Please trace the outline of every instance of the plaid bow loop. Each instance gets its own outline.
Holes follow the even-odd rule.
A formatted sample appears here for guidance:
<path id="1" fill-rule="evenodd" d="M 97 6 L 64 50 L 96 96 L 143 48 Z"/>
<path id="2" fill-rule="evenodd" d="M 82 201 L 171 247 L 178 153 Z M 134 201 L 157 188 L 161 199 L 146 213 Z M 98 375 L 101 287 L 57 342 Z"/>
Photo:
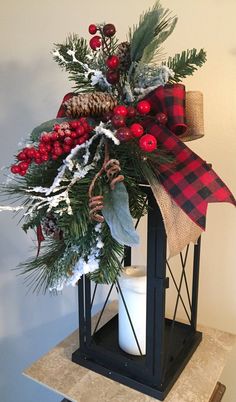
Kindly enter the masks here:
<path id="1" fill-rule="evenodd" d="M 169 129 L 177 135 L 183 134 L 186 131 L 187 127 L 185 119 L 185 89 L 184 85 L 180 84 L 169 84 L 165 86 L 160 86 L 155 90 L 148 95 L 147 100 L 151 103 L 152 109 L 152 113 L 156 113 L 163 112 L 168 116 L 168 120 L 167 125 Z"/>

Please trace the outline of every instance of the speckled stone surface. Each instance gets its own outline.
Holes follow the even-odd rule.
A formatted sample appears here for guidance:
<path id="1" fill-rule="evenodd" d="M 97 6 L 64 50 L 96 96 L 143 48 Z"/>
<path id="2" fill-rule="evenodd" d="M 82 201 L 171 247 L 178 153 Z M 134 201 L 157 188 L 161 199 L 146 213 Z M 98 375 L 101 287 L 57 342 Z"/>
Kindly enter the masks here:
<path id="1" fill-rule="evenodd" d="M 139 402 L 148 402 L 157 400 L 91 371 L 71 362 L 71 353 L 78 348 L 78 331 L 76 331 L 53 349 L 26 369 L 23 374 L 33 380 L 53 390 L 73 402 L 122 402 L 126 401 Z M 203 332 L 203 340 L 165 400 L 165 402 L 208 402 L 216 383 L 219 378 L 231 351 L 236 342 L 236 336 L 228 333 L 217 330 L 204 327 L 198 329 Z M 115 314 L 112 305 L 103 320 L 106 321 Z"/>

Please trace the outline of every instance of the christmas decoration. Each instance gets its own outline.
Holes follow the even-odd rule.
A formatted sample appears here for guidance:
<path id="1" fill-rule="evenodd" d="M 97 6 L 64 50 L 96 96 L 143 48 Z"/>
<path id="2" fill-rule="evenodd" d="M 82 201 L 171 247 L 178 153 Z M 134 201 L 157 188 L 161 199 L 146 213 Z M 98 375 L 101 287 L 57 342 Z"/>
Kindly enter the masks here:
<path id="1" fill-rule="evenodd" d="M 142 136 L 139 141 L 139 145 L 142 150 L 146 152 L 151 152 L 155 150 L 157 146 L 157 142 L 155 137 L 153 135 L 149 134 L 146 134 Z"/>
<path id="2" fill-rule="evenodd" d="M 109 69 L 114 70 L 112 69 L 117 69 L 120 63 L 120 61 L 118 57 L 114 55 L 111 56 L 110 55 L 106 61 L 106 64 Z"/>
<path id="3" fill-rule="evenodd" d="M 205 50 L 189 49 L 163 61 L 161 54 L 162 44 L 174 30 L 177 20 L 158 3 L 142 15 L 138 24 L 129 30 L 127 42 L 119 42 L 116 36 L 116 27 L 112 23 L 90 24 L 88 30 L 90 35 L 89 42 L 75 34 L 69 36 L 64 44 L 56 44 L 53 53 L 54 60 L 69 73 L 69 79 L 75 82 L 74 92 L 68 93 L 63 100 L 56 118 L 46 122 L 34 129 L 24 147 L 18 153 L 10 170 L 14 179 L 4 186 L 4 193 L 10 196 L 22 197 L 24 225 L 23 230 L 35 229 L 38 241 L 38 256 L 19 266 L 35 290 L 60 290 L 66 285 L 75 285 L 83 274 L 88 274 L 95 283 L 114 283 L 122 270 L 122 258 L 125 246 L 135 246 L 139 241 L 132 219 L 139 219 L 147 212 L 146 195 L 139 183 L 145 182 L 149 184 L 160 207 L 164 221 L 171 255 L 177 254 L 189 241 L 195 241 L 205 227 L 206 208 L 209 202 L 229 202 L 235 205 L 235 200 L 229 190 L 207 163 L 190 150 L 180 139 L 191 127 L 192 118 L 185 120 L 185 89 L 181 80 L 202 66 L 206 60 Z M 174 227 L 181 227 L 182 221 L 189 230 L 180 230 L 178 234 L 178 248 L 175 241 Z M 22 207 L 1 207 L 0 210 L 17 210 Z M 194 137 L 202 136 L 194 124 Z"/>
<path id="4" fill-rule="evenodd" d="M 96 35 L 97 30 L 97 26 L 94 24 L 90 24 L 89 26 L 89 30 L 88 28 L 90 34 L 94 35 L 95 33 Z"/>
<path id="5" fill-rule="evenodd" d="M 151 109 L 150 103 L 148 101 L 144 100 L 142 101 L 141 101 L 137 104 L 137 108 L 138 112 L 142 115 L 145 115 L 149 113 Z"/>
<path id="6" fill-rule="evenodd" d="M 117 101 L 114 97 L 109 94 L 102 92 L 93 92 L 95 93 L 80 94 L 69 99 L 63 105 L 65 109 L 65 114 L 70 117 L 89 116 L 100 116 L 105 113 L 113 110 L 117 103 Z"/>
<path id="7" fill-rule="evenodd" d="M 137 123 L 133 123 L 130 128 L 131 131 L 133 136 L 136 137 L 140 137 L 144 132 L 143 126 L 142 125 Z"/>

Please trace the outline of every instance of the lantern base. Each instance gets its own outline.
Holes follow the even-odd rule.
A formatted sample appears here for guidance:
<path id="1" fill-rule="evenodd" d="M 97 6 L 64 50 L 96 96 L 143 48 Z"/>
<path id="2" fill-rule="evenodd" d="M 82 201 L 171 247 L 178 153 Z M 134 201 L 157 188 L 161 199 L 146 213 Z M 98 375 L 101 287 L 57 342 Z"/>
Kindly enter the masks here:
<path id="1" fill-rule="evenodd" d="M 194 330 L 188 325 L 179 322 L 175 322 L 175 334 L 171 348 L 172 351 L 168 357 L 168 365 L 165 377 L 162 384 L 155 384 L 155 379 L 150 377 L 148 380 L 141 373 L 145 371 L 146 361 L 146 356 L 134 356 L 126 353 L 119 348 L 118 339 L 118 317 L 116 316 L 93 335 L 90 345 L 86 347 L 80 348 L 72 354 L 72 361 L 80 365 L 107 377 L 157 399 L 163 400 L 170 390 L 195 351 L 202 339 L 202 333 Z M 165 337 L 168 347 L 168 341 L 171 331 L 171 324 L 174 322 L 166 318 L 165 323 Z M 140 375 L 132 373 L 132 363 L 140 364 Z M 102 355 L 99 351 L 103 350 Z"/>

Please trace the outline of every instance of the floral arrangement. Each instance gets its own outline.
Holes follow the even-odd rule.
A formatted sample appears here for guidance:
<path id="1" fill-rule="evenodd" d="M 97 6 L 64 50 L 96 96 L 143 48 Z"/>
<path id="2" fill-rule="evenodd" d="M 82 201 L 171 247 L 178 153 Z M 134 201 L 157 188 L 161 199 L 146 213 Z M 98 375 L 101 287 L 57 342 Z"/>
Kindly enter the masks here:
<path id="1" fill-rule="evenodd" d="M 20 205 L 14 209 L 23 208 L 24 230 L 34 229 L 37 233 L 38 245 L 37 256 L 19 266 L 34 290 L 60 290 L 66 285 L 75 285 L 83 274 L 88 274 L 95 283 L 114 283 L 121 272 L 124 246 L 135 246 L 140 242 L 132 219 L 139 220 L 148 210 L 146 195 L 139 183 L 145 183 L 150 185 L 160 207 L 166 227 L 167 237 L 170 232 L 166 216 L 174 212 L 175 220 L 174 225 L 177 230 L 180 221 L 188 225 L 188 240 L 176 232 L 174 241 L 178 240 L 179 246 L 171 254 L 178 252 L 189 240 L 195 241 L 205 226 L 207 202 L 226 201 L 236 204 L 229 190 L 211 168 L 187 147 L 179 137 L 187 128 L 185 117 L 185 89 L 180 80 L 191 74 L 207 60 L 205 50 L 191 49 L 164 60 L 161 46 L 175 28 L 177 18 L 157 3 L 142 15 L 137 25 L 130 29 L 126 42 L 119 43 L 114 25 L 110 23 L 89 25 L 90 41 L 71 34 L 64 44 L 56 44 L 52 53 L 56 62 L 69 73 L 69 79 L 75 82 L 74 91 L 65 96 L 56 118 L 46 122 L 34 129 L 27 140 L 24 148 L 17 153 L 15 163 L 10 167 L 13 179 L 4 186 L 3 192 L 20 200 Z"/>

